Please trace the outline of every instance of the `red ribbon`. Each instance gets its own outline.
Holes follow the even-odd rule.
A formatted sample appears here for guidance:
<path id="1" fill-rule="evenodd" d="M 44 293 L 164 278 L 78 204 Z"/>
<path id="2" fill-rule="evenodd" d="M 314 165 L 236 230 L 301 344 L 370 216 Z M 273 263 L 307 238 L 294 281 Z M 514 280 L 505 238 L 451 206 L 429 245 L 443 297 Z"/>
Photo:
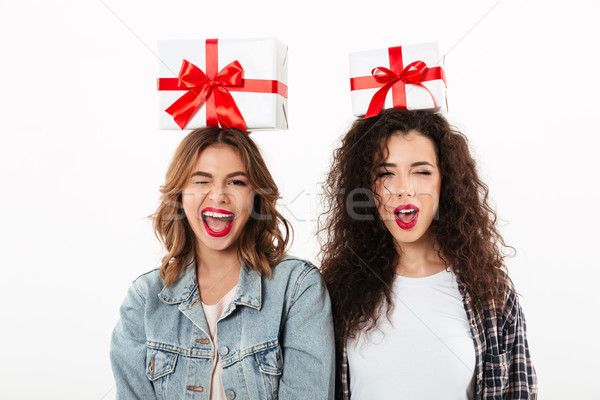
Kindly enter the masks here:
<path id="1" fill-rule="evenodd" d="M 371 100 L 366 114 L 364 118 L 369 118 L 378 115 L 383 107 L 385 100 L 390 89 L 392 89 L 393 108 L 407 108 L 406 95 L 406 84 L 413 84 L 421 87 L 428 91 L 434 103 L 434 109 L 437 109 L 437 105 L 431 92 L 421 82 L 441 79 L 445 82 L 445 75 L 443 69 L 439 67 L 428 68 L 423 61 L 415 61 L 403 68 L 402 47 L 390 47 L 388 51 L 390 63 L 390 69 L 383 67 L 376 67 L 371 72 L 371 76 L 351 78 L 351 90 L 359 90 L 380 87 Z"/>
<path id="2" fill-rule="evenodd" d="M 213 79 L 209 79 L 202 70 L 186 60 L 183 60 L 182 66 L 179 76 L 178 88 L 190 89 L 169 107 L 165 111 L 170 114 L 181 129 L 185 127 L 200 106 L 210 97 L 214 103 L 214 115 L 209 115 L 207 110 L 207 125 L 220 125 L 224 127 L 235 127 L 245 131 L 245 122 L 230 93 L 223 85 L 241 85 L 242 68 L 238 61 L 234 61 L 221 70 Z M 215 115 L 218 123 L 214 124 Z"/>
<path id="3" fill-rule="evenodd" d="M 237 60 L 232 62 L 218 72 L 218 44 L 217 39 L 207 39 L 206 44 L 206 74 L 199 68 L 186 60 L 183 61 L 178 78 L 158 78 L 158 90 L 178 90 L 187 89 L 188 91 L 164 111 L 172 115 L 179 128 L 183 129 L 198 109 L 206 102 L 206 126 L 234 127 L 246 131 L 245 122 L 229 91 L 275 93 L 287 98 L 287 86 L 279 81 L 246 79 L 242 78 L 243 69 Z"/>

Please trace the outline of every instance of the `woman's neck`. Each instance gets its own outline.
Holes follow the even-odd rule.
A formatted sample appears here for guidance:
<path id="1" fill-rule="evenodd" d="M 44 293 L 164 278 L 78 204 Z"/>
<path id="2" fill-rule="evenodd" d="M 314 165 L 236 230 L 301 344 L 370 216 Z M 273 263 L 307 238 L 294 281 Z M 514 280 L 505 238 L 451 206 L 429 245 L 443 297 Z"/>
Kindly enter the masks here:
<path id="1" fill-rule="evenodd" d="M 242 263 L 236 247 L 232 251 L 226 250 L 222 250 L 216 251 L 204 248 L 199 250 L 196 256 L 196 270 L 198 285 L 200 292 L 200 297 L 204 303 L 210 305 L 215 304 L 238 283 L 239 275 Z"/>
<path id="2" fill-rule="evenodd" d="M 440 272 L 447 268 L 445 261 L 441 258 L 434 240 L 430 235 L 426 234 L 417 241 L 410 243 L 397 244 L 397 251 L 399 255 L 399 261 L 395 273 L 402 276 L 416 278 L 430 276 Z"/>
<path id="3" fill-rule="evenodd" d="M 210 274 L 221 274 L 223 270 L 227 270 L 235 266 L 239 268 L 241 265 L 241 260 L 237 248 L 229 250 L 214 250 L 206 248 L 200 248 L 196 255 L 196 267 Z"/>

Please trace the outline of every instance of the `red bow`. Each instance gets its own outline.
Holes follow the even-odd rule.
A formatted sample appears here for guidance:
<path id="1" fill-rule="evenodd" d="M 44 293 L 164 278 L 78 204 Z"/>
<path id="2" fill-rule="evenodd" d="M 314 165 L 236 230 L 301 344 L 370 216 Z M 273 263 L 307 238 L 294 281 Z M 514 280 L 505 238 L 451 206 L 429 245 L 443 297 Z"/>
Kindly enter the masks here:
<path id="1" fill-rule="evenodd" d="M 413 84 L 421 87 L 428 91 L 434 103 L 434 108 L 437 109 L 434 97 L 426 86 L 421 83 L 428 70 L 426 64 L 422 61 L 416 61 L 409 64 L 398 74 L 385 67 L 377 67 L 372 70 L 371 74 L 375 80 L 383 85 L 375 94 L 372 98 L 364 118 L 369 118 L 378 115 L 383 107 L 387 95 L 389 91 L 396 82 L 400 81 L 406 84 Z M 401 104 L 399 108 L 406 108 L 406 104 Z"/>
<path id="2" fill-rule="evenodd" d="M 245 122 L 231 95 L 225 86 L 241 86 L 243 69 L 238 61 L 234 61 L 227 65 L 215 76 L 210 78 L 199 68 L 186 60 L 183 61 L 178 80 L 178 88 L 189 90 L 164 111 L 172 115 L 178 126 L 183 130 L 199 107 L 212 96 L 214 100 L 216 115 L 219 125 L 225 128 L 233 127 L 246 131 Z"/>

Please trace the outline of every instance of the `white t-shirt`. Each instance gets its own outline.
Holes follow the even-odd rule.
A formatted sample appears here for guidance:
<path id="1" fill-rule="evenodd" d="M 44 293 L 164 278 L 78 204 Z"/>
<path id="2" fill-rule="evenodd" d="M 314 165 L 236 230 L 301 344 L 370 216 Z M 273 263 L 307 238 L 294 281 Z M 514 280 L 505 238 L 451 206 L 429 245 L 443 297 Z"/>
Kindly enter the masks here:
<path id="1" fill-rule="evenodd" d="M 421 399 L 464 400 L 473 398 L 473 383 L 476 357 L 470 326 L 454 273 L 446 270 L 428 277 L 418 278 L 396 277 L 393 283 L 393 309 L 388 320 L 383 309 L 377 328 L 348 342 L 348 357 L 352 400 L 395 399 L 417 400 Z"/>
<path id="2" fill-rule="evenodd" d="M 213 370 L 211 380 L 210 400 L 227 400 L 221 378 L 222 372 L 222 368 L 220 364 L 220 358 L 219 354 L 216 350 L 218 347 L 216 332 L 217 328 L 217 322 L 232 302 L 237 286 L 237 284 L 214 305 L 207 305 L 202 303 L 203 310 L 209 327 L 209 333 L 214 344 L 215 352 L 215 356 L 213 362 Z"/>

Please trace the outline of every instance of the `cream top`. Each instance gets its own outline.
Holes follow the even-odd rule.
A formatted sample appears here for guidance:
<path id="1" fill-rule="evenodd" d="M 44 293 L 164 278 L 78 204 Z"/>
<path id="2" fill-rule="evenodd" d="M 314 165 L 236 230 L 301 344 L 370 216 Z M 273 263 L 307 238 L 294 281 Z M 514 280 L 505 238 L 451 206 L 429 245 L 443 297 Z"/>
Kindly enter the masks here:
<path id="1" fill-rule="evenodd" d="M 202 304 L 205 316 L 209 329 L 209 333 L 214 345 L 215 353 L 213 361 L 213 370 L 211 378 L 210 393 L 210 400 L 227 400 L 221 378 L 222 372 L 222 368 L 220 364 L 220 357 L 218 352 L 217 333 L 217 322 L 228 308 L 232 301 L 238 285 L 236 285 L 215 304 L 211 305 Z"/>

